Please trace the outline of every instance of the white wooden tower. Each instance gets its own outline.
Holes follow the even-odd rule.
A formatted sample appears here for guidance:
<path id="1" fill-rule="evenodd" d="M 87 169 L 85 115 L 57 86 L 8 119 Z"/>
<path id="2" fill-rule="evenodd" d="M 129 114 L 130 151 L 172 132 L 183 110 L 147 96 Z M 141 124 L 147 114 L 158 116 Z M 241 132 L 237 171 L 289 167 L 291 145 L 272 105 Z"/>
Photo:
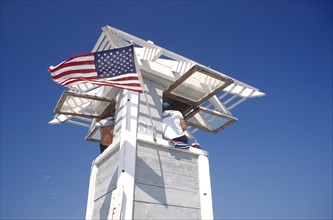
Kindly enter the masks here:
<path id="1" fill-rule="evenodd" d="M 138 65 L 138 70 L 142 73 L 144 87 L 147 92 L 144 94 L 111 87 L 98 86 L 86 83 L 71 87 L 63 93 L 55 109 L 55 118 L 49 124 L 70 123 L 87 127 L 88 131 L 85 140 L 99 143 L 100 137 L 99 131 L 95 126 L 96 120 L 111 111 L 115 116 L 115 131 L 113 143 L 92 162 L 90 182 L 87 205 L 86 219 L 213 219 L 213 211 L 208 152 L 197 148 L 192 148 L 185 150 L 171 148 L 168 142 L 162 138 L 161 116 L 162 112 L 162 101 L 167 100 L 173 109 L 181 111 L 185 117 L 191 142 L 195 142 L 195 131 L 202 130 L 215 134 L 238 120 L 232 115 L 231 110 L 247 99 L 265 95 L 255 88 L 187 58 L 167 50 L 154 44 L 109 26 L 105 26 L 92 52 L 126 46 L 130 44 L 134 44 Z"/>

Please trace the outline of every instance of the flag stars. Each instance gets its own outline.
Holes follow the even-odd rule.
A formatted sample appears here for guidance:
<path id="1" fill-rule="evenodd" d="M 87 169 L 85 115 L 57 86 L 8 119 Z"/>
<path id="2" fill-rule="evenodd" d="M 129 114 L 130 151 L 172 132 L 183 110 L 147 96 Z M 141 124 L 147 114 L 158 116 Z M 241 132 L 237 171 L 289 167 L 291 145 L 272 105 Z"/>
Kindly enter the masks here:
<path id="1" fill-rule="evenodd" d="M 134 62 L 133 56 L 131 48 L 126 48 L 124 49 L 122 48 L 112 52 L 108 51 L 104 51 L 97 53 L 97 56 L 95 56 L 96 65 L 96 69 L 99 78 L 104 78 L 111 77 L 127 73 L 135 73 Z"/>

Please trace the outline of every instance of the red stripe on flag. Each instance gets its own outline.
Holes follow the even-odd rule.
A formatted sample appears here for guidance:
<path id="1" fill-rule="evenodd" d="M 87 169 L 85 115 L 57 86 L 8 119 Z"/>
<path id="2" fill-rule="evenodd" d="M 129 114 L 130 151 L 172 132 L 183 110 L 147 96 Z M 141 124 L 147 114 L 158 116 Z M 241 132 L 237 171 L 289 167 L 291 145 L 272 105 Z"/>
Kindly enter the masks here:
<path id="1" fill-rule="evenodd" d="M 78 55 L 68 58 L 65 62 L 68 62 L 72 60 L 81 57 L 79 58 L 84 57 L 92 56 L 95 54 L 93 53 L 88 53 L 84 54 Z"/>
<path id="2" fill-rule="evenodd" d="M 50 69 L 48 70 L 52 73 L 57 71 L 63 68 L 76 66 L 85 65 L 95 65 L 94 60 L 91 60 L 87 61 L 79 61 L 67 63 L 64 63 L 58 66 L 53 69 L 48 68 Z"/>
<path id="3" fill-rule="evenodd" d="M 51 76 L 53 77 L 51 78 L 55 80 L 58 79 L 67 75 L 74 74 L 82 74 L 82 75 L 78 77 L 82 77 L 83 77 L 83 74 L 86 74 L 93 73 L 97 71 L 94 69 L 80 69 L 78 70 L 69 70 L 55 76 Z M 97 77 L 97 73 L 96 73 L 96 77 Z M 73 78 L 77 78 L 77 77 L 73 77 Z"/>
<path id="4" fill-rule="evenodd" d="M 73 78 L 67 79 L 63 81 L 62 81 L 61 85 L 68 86 L 80 83 L 89 82 L 93 82 L 94 79 L 96 79 L 96 77 L 88 77 L 86 78 Z"/>

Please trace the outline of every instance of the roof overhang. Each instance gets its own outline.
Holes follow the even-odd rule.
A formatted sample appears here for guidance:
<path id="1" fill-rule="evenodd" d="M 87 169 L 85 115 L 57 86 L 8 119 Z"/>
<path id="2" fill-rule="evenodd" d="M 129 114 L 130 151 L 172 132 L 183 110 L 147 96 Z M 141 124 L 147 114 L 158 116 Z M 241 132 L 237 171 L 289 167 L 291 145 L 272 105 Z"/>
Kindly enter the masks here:
<path id="1" fill-rule="evenodd" d="M 164 99 L 169 101 L 172 107 L 181 111 L 184 115 L 190 128 L 192 133 L 196 132 L 198 129 L 207 131 L 212 133 L 216 133 L 224 129 L 238 120 L 232 115 L 231 110 L 246 100 L 251 98 L 260 97 L 266 95 L 256 88 L 224 74 L 211 68 L 154 44 L 153 42 L 144 40 L 117 29 L 109 26 L 104 26 L 101 34 L 92 51 L 93 52 L 100 51 L 127 46 L 133 43 L 139 67 L 144 77 L 150 78 L 165 86 Z M 115 102 L 115 98 L 119 89 L 111 87 L 97 86 L 87 83 L 82 83 L 69 88 L 70 90 L 63 93 L 55 109 L 56 116 L 49 124 L 55 124 L 67 122 L 89 127 L 89 133 L 86 140 L 98 141 L 98 131 L 93 128 L 95 120 L 103 117 L 107 114 L 114 114 Z M 85 122 L 77 122 L 71 119 L 78 119 Z"/>

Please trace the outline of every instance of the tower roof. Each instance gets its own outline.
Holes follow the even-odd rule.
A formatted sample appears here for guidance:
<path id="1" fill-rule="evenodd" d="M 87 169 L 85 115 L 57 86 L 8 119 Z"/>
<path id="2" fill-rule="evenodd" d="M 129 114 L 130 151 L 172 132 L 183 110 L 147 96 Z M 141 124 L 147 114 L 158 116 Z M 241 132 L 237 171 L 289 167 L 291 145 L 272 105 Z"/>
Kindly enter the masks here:
<path id="1" fill-rule="evenodd" d="M 184 115 L 190 128 L 190 132 L 194 133 L 199 129 L 214 133 L 219 132 L 237 120 L 232 114 L 231 110 L 246 100 L 252 98 L 266 95 L 258 89 L 218 71 L 185 57 L 154 44 L 152 41 L 147 41 L 117 29 L 109 26 L 102 27 L 102 32 L 92 51 L 93 52 L 107 50 L 127 46 L 133 44 L 139 67 L 144 78 L 151 79 L 165 87 L 163 98 L 169 102 L 171 106 L 181 111 Z M 55 109 L 55 118 L 48 123 L 55 124 L 66 122 L 72 123 L 83 126 L 91 127 L 95 118 L 102 118 L 105 114 L 110 113 L 114 110 L 116 93 L 119 89 L 112 87 L 98 86 L 88 83 L 82 83 L 71 87 L 63 93 Z"/>

